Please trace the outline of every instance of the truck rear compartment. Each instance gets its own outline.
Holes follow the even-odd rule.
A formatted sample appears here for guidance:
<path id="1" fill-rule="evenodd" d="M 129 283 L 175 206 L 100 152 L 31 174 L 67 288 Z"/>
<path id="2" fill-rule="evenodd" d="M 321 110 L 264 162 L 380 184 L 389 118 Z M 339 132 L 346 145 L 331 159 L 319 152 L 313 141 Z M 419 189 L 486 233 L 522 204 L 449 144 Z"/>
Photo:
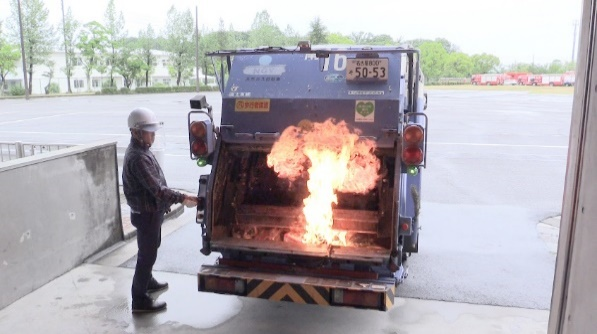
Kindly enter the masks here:
<path id="1" fill-rule="evenodd" d="M 214 213 L 212 217 L 211 246 L 213 250 L 240 250 L 302 255 L 345 260 L 371 261 L 375 263 L 381 263 L 388 260 L 391 250 L 392 236 L 393 161 L 394 157 L 380 158 L 382 162 L 381 178 L 376 187 L 365 194 L 338 193 L 338 203 L 333 210 L 333 230 L 341 232 L 341 238 L 332 243 L 303 243 L 302 236 L 305 231 L 305 217 L 303 213 L 303 199 L 309 195 L 307 187 L 308 173 L 293 181 L 278 178 L 277 174 L 267 164 L 267 155 L 271 146 L 223 144 L 218 159 L 218 168 L 215 174 L 213 200 Z"/>

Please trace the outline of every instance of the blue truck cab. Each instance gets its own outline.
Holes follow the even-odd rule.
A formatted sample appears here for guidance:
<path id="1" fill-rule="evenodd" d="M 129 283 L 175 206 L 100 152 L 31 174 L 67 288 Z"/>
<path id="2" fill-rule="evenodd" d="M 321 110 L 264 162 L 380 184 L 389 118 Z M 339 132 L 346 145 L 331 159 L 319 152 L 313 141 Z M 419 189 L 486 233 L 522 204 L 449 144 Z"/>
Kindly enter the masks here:
<path id="1" fill-rule="evenodd" d="M 201 266 L 198 275 L 198 290 L 290 302 L 387 310 L 393 305 L 397 285 L 407 277 L 407 255 L 418 252 L 419 216 L 422 171 L 426 164 L 427 122 L 426 110 L 427 99 L 419 66 L 419 51 L 407 46 L 388 47 L 374 46 L 312 46 L 303 41 L 295 48 L 268 47 L 208 53 L 216 70 L 222 98 L 220 125 L 215 128 L 211 106 L 201 94 L 192 99 L 188 117 L 190 157 L 200 165 L 211 165 L 211 173 L 200 177 L 196 221 L 200 225 L 203 243 L 201 251 L 205 255 L 215 252 L 221 254 L 215 264 Z M 268 163 L 268 157 L 286 129 L 292 128 L 300 139 L 315 127 L 326 122 L 341 123 L 363 140 L 374 144 L 371 152 L 379 162 L 379 176 L 372 187 L 364 193 L 335 192 L 337 200 L 333 206 L 333 229 L 345 232 L 351 239 L 341 245 L 327 242 L 308 243 L 289 236 L 301 232 L 305 225 L 304 200 L 309 194 L 309 174 L 305 172 L 290 180 L 282 178 Z M 297 168 L 307 170 L 310 161 L 297 162 Z"/>

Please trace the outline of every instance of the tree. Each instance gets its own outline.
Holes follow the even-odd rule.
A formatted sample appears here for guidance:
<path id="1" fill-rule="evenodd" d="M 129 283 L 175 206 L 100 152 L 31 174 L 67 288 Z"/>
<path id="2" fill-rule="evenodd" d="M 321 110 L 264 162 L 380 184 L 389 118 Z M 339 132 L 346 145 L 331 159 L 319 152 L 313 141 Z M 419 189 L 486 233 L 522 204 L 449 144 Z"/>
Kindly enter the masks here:
<path id="1" fill-rule="evenodd" d="M 311 31 L 308 33 L 309 39 L 312 45 L 327 44 L 327 30 L 321 21 L 320 17 L 318 15 L 310 24 Z"/>
<path id="2" fill-rule="evenodd" d="M 148 87 L 149 79 L 149 75 L 152 71 L 154 66 L 153 65 L 156 59 L 152 52 L 153 47 L 155 43 L 155 33 L 151 25 L 147 25 L 149 26 L 144 30 L 139 31 L 139 37 L 137 43 L 140 52 L 140 56 L 145 64 L 144 69 L 144 75 L 145 87 Z"/>
<path id="3" fill-rule="evenodd" d="M 436 37 L 435 42 L 438 42 L 442 44 L 447 53 L 453 53 L 460 52 L 460 51 L 459 47 L 444 38 L 437 38 Z"/>
<path id="4" fill-rule="evenodd" d="M 125 30 L 125 23 L 123 14 L 121 11 L 117 16 L 114 0 L 109 0 L 104 16 L 104 24 L 106 35 L 108 54 L 105 58 L 106 62 L 106 68 L 109 72 L 110 78 L 110 87 L 114 87 L 114 67 L 113 65 L 116 60 L 119 49 L 123 46 L 123 42 L 127 36 L 127 32 Z"/>
<path id="5" fill-rule="evenodd" d="M 0 96 L 2 95 L 6 87 L 6 77 L 9 73 L 14 72 L 17 66 L 17 62 L 20 58 L 20 52 L 17 45 L 9 44 L 2 34 L 1 25 L 0 26 L 0 90 Z"/>
<path id="6" fill-rule="evenodd" d="M 328 43 L 336 45 L 354 45 L 355 41 L 348 36 L 345 36 L 339 33 L 332 33 L 327 36 Z"/>
<path id="7" fill-rule="evenodd" d="M 560 60 L 555 60 L 550 64 L 548 65 L 547 70 L 548 73 L 562 73 L 566 72 L 566 64 Z"/>
<path id="8" fill-rule="evenodd" d="M 45 87 L 44 89 L 46 95 L 50 93 L 50 90 L 51 82 L 54 76 L 54 73 L 55 61 L 51 60 L 47 60 L 45 65 L 48 67 L 48 71 L 44 72 L 43 76 L 48 78 L 48 83 Z"/>
<path id="9" fill-rule="evenodd" d="M 94 69 L 99 69 L 102 61 L 102 54 L 104 53 L 107 46 L 107 35 L 106 30 L 100 22 L 93 21 L 84 25 L 79 35 L 79 42 L 77 43 L 77 47 L 81 52 L 81 59 L 85 72 L 87 80 L 87 86 L 89 90 L 91 86 L 91 74 Z"/>
<path id="10" fill-rule="evenodd" d="M 76 53 L 75 49 L 76 39 L 76 35 L 81 24 L 76 20 L 74 18 L 70 7 L 69 7 L 65 16 L 64 22 L 62 27 L 63 35 L 64 35 L 63 46 L 65 47 L 66 59 L 66 65 L 63 69 L 63 72 L 66 74 L 67 78 L 68 93 L 72 93 L 71 84 L 71 79 L 73 72 L 74 67 L 76 63 Z"/>
<path id="11" fill-rule="evenodd" d="M 218 33 L 216 32 L 211 33 L 204 33 L 202 37 L 199 42 L 199 49 L 202 50 L 200 57 L 200 64 L 202 71 L 204 75 L 203 83 L 207 85 L 207 75 L 215 75 L 214 67 L 211 63 L 212 59 L 207 59 L 204 54 L 207 52 L 211 52 L 219 50 L 218 43 Z M 235 43 L 234 39 L 228 39 L 229 43 Z M 231 49 L 238 48 L 235 46 L 230 46 Z M 217 58 L 212 61 L 220 61 Z M 232 36 L 236 36 L 233 33 Z M 218 63 L 216 66 L 220 65 Z"/>
<path id="12" fill-rule="evenodd" d="M 21 7 L 26 66 L 28 74 L 29 83 L 28 87 L 30 95 L 32 91 L 32 81 L 35 66 L 43 64 L 52 51 L 52 49 L 56 42 L 56 39 L 53 27 L 48 21 L 48 12 L 42 0 L 21 0 Z M 9 18 L 8 24 L 12 33 L 12 37 L 15 44 L 20 44 L 20 36 L 18 6 L 18 0 L 11 0 L 11 10 L 12 14 Z"/>
<path id="13" fill-rule="evenodd" d="M 284 32 L 285 40 L 286 40 L 284 44 L 288 46 L 294 46 L 298 45 L 298 42 L 307 38 L 302 38 L 300 34 L 289 25 L 288 24 Z"/>
<path id="14" fill-rule="evenodd" d="M 360 45 L 392 45 L 396 44 L 400 42 L 400 40 L 394 41 L 390 35 L 385 34 L 377 35 L 373 35 L 372 33 L 362 32 L 353 32 L 350 37 L 354 42 L 355 44 Z"/>
<path id="15" fill-rule="evenodd" d="M 122 47 L 113 65 L 114 71 L 122 76 L 124 80 L 125 87 L 130 89 L 132 83 L 140 77 L 144 71 L 147 71 L 147 65 L 144 60 L 142 56 L 137 53 L 132 46 L 127 45 Z"/>
<path id="16" fill-rule="evenodd" d="M 235 31 L 232 26 L 230 26 L 229 31 L 229 38 L 228 40 L 230 44 L 229 44 L 231 49 L 245 48 L 249 48 L 250 32 L 247 32 Z"/>
<path id="17" fill-rule="evenodd" d="M 219 29 L 216 34 L 217 38 L 217 46 L 219 50 L 224 50 L 229 48 L 229 37 L 228 30 L 227 32 L 224 25 L 224 21 L 220 18 Z"/>
<path id="18" fill-rule="evenodd" d="M 286 41 L 284 34 L 281 31 L 273 22 L 267 11 L 264 10 L 256 14 L 256 15 L 249 32 L 249 40 L 248 47 L 275 46 L 284 46 Z"/>
<path id="19" fill-rule="evenodd" d="M 445 61 L 443 70 L 442 77 L 455 78 L 459 78 L 470 77 L 473 73 L 472 74 L 473 66 L 473 62 L 467 54 L 460 52 L 449 53 Z"/>
<path id="20" fill-rule="evenodd" d="M 438 80 L 442 76 L 446 59 L 448 54 L 441 43 L 437 42 L 423 42 L 419 47 L 421 54 L 421 69 L 429 83 Z"/>
<path id="21" fill-rule="evenodd" d="M 476 74 L 480 74 L 489 73 L 496 70 L 499 65 L 500 65 L 500 61 L 498 57 L 488 54 L 484 53 L 482 54 L 476 54 L 471 57 L 473 63 L 473 67 L 472 72 Z"/>
<path id="22" fill-rule="evenodd" d="M 367 32 L 359 31 L 360 32 L 355 32 L 351 33 L 350 37 L 354 42 L 355 44 L 359 45 L 363 45 L 367 44 L 367 42 L 372 36 L 372 34 Z"/>
<path id="23" fill-rule="evenodd" d="M 390 45 L 399 44 L 401 40 L 394 41 L 392 37 L 390 35 L 384 34 L 380 34 L 382 35 L 374 35 L 366 42 L 370 45 L 379 45 L 386 46 Z"/>
<path id="24" fill-rule="evenodd" d="M 434 41 L 427 39 L 413 39 L 415 40 L 410 40 L 405 42 L 414 48 L 419 48 L 423 43 L 432 42 Z"/>
<path id="25" fill-rule="evenodd" d="M 193 19 L 190 10 L 182 12 L 177 11 L 173 5 L 167 15 L 166 33 L 167 45 L 167 49 L 170 53 L 169 62 L 169 71 L 172 76 L 176 77 L 176 83 L 178 87 L 184 80 L 183 75 L 187 69 L 194 67 L 194 50 L 195 44 L 193 40 L 194 32 L 194 28 Z"/>

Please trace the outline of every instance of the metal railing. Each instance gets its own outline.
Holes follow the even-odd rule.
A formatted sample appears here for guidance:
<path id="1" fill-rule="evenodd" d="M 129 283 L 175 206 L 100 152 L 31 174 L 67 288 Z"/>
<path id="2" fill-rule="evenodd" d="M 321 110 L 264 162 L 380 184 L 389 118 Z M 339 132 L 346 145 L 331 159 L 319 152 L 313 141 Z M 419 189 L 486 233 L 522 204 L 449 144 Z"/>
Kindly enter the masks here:
<path id="1" fill-rule="evenodd" d="M 71 147 L 76 145 L 73 144 L 48 144 L 30 143 L 16 142 L 10 143 L 4 142 L 0 142 L 0 162 L 2 162 L 25 157 L 66 148 Z"/>

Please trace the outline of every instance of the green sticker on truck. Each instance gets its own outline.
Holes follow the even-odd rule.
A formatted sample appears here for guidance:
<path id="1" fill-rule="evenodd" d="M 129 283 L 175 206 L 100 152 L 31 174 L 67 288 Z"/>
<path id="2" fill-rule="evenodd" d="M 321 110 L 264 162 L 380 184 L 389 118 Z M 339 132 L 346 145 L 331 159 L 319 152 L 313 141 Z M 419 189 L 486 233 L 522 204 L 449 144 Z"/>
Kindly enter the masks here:
<path id="1" fill-rule="evenodd" d="M 375 116 L 375 100 L 355 100 L 355 122 L 374 122 Z"/>

